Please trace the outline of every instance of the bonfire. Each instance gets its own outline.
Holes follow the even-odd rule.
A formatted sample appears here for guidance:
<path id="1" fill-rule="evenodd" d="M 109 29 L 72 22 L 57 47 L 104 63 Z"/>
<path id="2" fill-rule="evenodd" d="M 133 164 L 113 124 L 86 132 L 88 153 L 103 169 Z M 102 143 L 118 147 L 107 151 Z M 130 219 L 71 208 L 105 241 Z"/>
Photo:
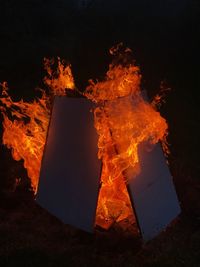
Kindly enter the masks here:
<path id="1" fill-rule="evenodd" d="M 139 148 L 141 144 L 148 143 L 148 149 L 151 150 L 151 146 L 161 142 L 165 154 L 169 153 L 166 139 L 168 132 L 168 126 L 166 120 L 162 117 L 157 108 L 160 105 L 161 97 L 157 95 L 152 102 L 148 101 L 144 91 L 141 88 L 141 75 L 139 67 L 130 59 L 131 51 L 127 49 L 120 53 L 118 49 L 114 48 L 109 51 L 114 56 L 115 60 L 110 64 L 104 79 L 100 81 L 89 80 L 89 84 L 84 91 L 76 88 L 70 65 L 67 64 L 58 57 L 57 61 L 45 59 L 45 67 L 47 74 L 44 79 L 44 83 L 48 89 L 47 91 L 41 90 L 42 96 L 31 102 L 26 102 L 23 99 L 17 102 L 12 99 L 8 91 L 8 87 L 6 82 L 2 83 L 2 95 L 0 99 L 1 106 L 1 110 L 3 117 L 3 136 L 2 141 L 12 152 L 12 156 L 14 160 L 22 160 L 28 176 L 30 178 L 33 191 L 37 193 L 41 164 L 48 128 L 52 106 L 54 96 L 66 96 L 70 93 L 84 97 L 96 104 L 94 111 L 94 125 L 98 134 L 98 157 L 102 162 L 101 185 L 96 212 L 96 224 L 106 229 L 114 222 L 119 222 L 125 219 L 133 221 L 135 218 L 130 199 L 126 185 L 140 173 L 141 167 L 139 156 Z"/>

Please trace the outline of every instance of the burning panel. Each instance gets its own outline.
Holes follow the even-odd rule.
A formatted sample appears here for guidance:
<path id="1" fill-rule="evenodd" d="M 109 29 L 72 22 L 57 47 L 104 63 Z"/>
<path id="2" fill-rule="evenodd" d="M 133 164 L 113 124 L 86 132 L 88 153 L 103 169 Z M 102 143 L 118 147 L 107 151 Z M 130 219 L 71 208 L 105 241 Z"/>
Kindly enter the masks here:
<path id="1" fill-rule="evenodd" d="M 152 145 L 154 146 L 149 147 L 149 144 L 146 143 L 139 146 L 139 155 L 141 167 L 141 172 L 137 176 L 132 179 L 129 176 L 129 186 L 128 184 L 129 191 L 134 207 L 140 230 L 144 240 L 149 240 L 156 236 L 160 232 L 180 213 L 180 208 L 176 193 L 174 187 L 172 179 L 160 144 Z"/>
<path id="2" fill-rule="evenodd" d="M 101 163 L 98 159 L 97 135 L 94 127 L 93 116 L 91 111 L 92 103 L 83 98 L 55 97 L 51 119 L 43 158 L 36 200 L 39 204 L 65 223 L 70 224 L 84 230 L 91 232 L 93 231 L 95 219 L 95 214 L 97 203 Z"/>
<path id="3" fill-rule="evenodd" d="M 166 139 L 168 132 L 167 122 L 161 115 L 157 109 L 162 98 L 159 94 L 149 103 L 141 90 L 141 75 L 138 67 L 123 60 L 123 64 L 111 63 L 103 81 L 90 81 L 83 94 L 87 98 L 73 98 L 66 97 L 66 88 L 73 90 L 68 95 L 77 95 L 76 89 L 71 71 L 70 66 L 65 67 L 59 59 L 55 78 L 48 61 L 47 70 L 50 77 L 44 80 L 50 88 L 55 97 L 50 123 L 50 97 L 43 94 L 42 98 L 32 103 L 21 102 L 14 102 L 10 97 L 5 86 L 0 100 L 4 106 L 2 110 L 4 119 L 3 124 L 4 129 L 3 138 L 3 143 L 12 149 L 13 158 L 17 160 L 23 159 L 25 167 L 30 178 L 33 189 L 37 194 L 36 200 L 39 204 L 64 222 L 90 232 L 93 231 L 95 223 L 105 229 L 123 220 L 136 221 L 132 210 L 134 210 L 139 228 L 144 239 L 148 240 L 152 238 L 169 224 L 179 213 L 180 209 L 171 176 L 160 145 L 161 143 L 165 153 L 169 153 Z M 13 123 L 6 114 L 7 109 L 14 118 Z M 127 56 L 131 49 L 125 49 L 125 60 Z M 42 164 L 41 160 L 46 138 L 46 142 Z M 90 112 L 94 102 L 95 104 L 94 113 Z M 40 165 L 41 165 L 40 180 L 38 185 Z M 100 178 L 101 176 L 101 188 L 99 193 Z M 109 51 L 114 55 L 116 50 Z M 27 123 L 23 118 L 28 118 Z M 49 129 L 47 134 L 48 123 Z"/>

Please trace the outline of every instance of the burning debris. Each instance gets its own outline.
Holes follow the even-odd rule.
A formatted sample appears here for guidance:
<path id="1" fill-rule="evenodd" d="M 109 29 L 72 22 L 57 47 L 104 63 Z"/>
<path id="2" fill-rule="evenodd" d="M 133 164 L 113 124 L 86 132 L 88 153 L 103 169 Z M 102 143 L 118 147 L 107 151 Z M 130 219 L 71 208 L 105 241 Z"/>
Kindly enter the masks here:
<path id="1" fill-rule="evenodd" d="M 98 202 L 96 209 L 96 202 L 89 208 L 87 225 L 77 225 L 79 227 L 87 230 L 93 228 L 93 217 L 92 213 L 96 211 L 95 224 L 107 229 L 113 222 L 119 222 L 125 219 L 137 222 L 144 239 L 148 240 L 165 227 L 172 219 L 176 217 L 180 210 L 169 172 L 158 142 L 162 143 L 164 150 L 168 153 L 166 138 L 168 129 L 167 122 L 156 109 L 159 97 L 151 103 L 145 100 L 140 86 L 141 76 L 139 68 L 131 61 L 127 60 L 127 53 L 130 54 L 130 49 L 126 49 L 124 53 L 119 54 L 118 60 L 110 65 L 104 80 L 99 82 L 89 81 L 89 85 L 82 94 L 86 98 L 82 101 L 94 102 L 94 125 L 98 134 L 98 158 L 102 161 L 101 186 L 98 196 L 98 178 L 99 166 L 96 162 L 96 171 L 87 173 L 88 180 L 90 175 L 95 173 L 94 194 L 94 199 L 98 197 Z M 3 144 L 12 150 L 12 155 L 15 160 L 23 159 L 34 191 L 37 192 L 39 177 L 42 185 L 45 174 L 47 180 L 54 173 L 55 169 L 50 172 L 48 168 L 53 165 L 49 155 L 54 150 L 48 140 L 54 138 L 52 132 L 55 128 L 64 129 L 67 137 L 67 130 L 60 127 L 70 127 L 70 119 L 67 126 L 63 126 L 63 122 L 59 125 L 57 112 L 62 113 L 66 109 L 67 115 L 72 116 L 63 103 L 70 106 L 69 101 L 55 98 L 53 110 L 51 114 L 52 96 L 66 96 L 66 89 L 76 91 L 70 66 L 62 64 L 59 58 L 56 71 L 52 70 L 53 61 L 45 59 L 45 67 L 48 75 L 43 80 L 50 89 L 48 95 L 43 92 L 41 97 L 31 103 L 27 103 L 22 100 L 18 102 L 13 101 L 9 95 L 6 84 L 2 84 L 3 90 L 0 100 L 2 104 L 1 110 L 3 115 Z M 161 205 L 167 209 L 165 219 L 161 222 L 155 221 L 155 207 L 158 197 L 151 201 L 149 193 L 147 202 L 141 199 L 141 195 L 134 191 L 138 186 L 138 178 L 144 189 L 153 184 L 152 194 L 157 194 L 165 188 L 165 197 L 172 199 L 169 206 L 161 196 Z M 148 158 L 150 153 L 157 163 L 149 158 L 153 166 L 151 179 L 143 177 L 147 169 L 151 171 L 149 166 L 144 164 L 143 159 Z M 43 188 L 39 190 L 37 197 L 38 202 L 47 201 L 42 205 L 48 209 L 49 204 L 47 200 L 48 197 Z M 67 205 L 72 221 L 65 217 L 64 222 L 76 225 L 74 220 L 80 220 L 85 215 L 79 212 L 79 217 L 73 217 L 73 212 L 69 211 L 71 203 Z M 141 214 L 141 207 L 144 209 L 148 208 L 151 213 L 149 219 Z M 62 219 L 64 215 L 58 214 L 55 203 L 53 207 L 49 208 L 51 212 Z M 83 187 L 82 201 L 79 206 L 88 198 L 87 193 L 88 188 Z M 87 104 L 80 102 L 80 112 L 84 113 L 85 109 L 89 110 Z M 81 174 L 77 175 L 70 184 L 74 195 L 74 180 L 78 180 Z M 63 165 L 57 161 L 58 166 L 71 168 L 67 160 Z M 72 179 L 67 172 L 63 179 Z M 46 147 L 43 160 L 42 169 L 41 165 L 45 143 Z M 51 120 L 48 137 L 47 132 L 51 115 Z M 116 54 L 116 49 L 111 49 L 111 54 Z M 162 181 L 160 188 L 157 184 L 157 180 Z M 61 153 L 60 157 L 66 160 L 66 156 Z M 59 183 L 59 176 L 56 181 L 52 178 L 54 183 Z M 149 229 L 144 223 L 144 216 L 147 225 L 149 223 Z M 86 209 L 91 201 L 86 201 Z M 75 131 L 84 131 L 74 127 Z M 73 106 L 79 107 L 75 101 Z M 144 203 L 151 206 L 145 208 Z M 56 137 L 62 140 L 62 136 Z M 82 111 L 81 106 L 85 106 Z M 156 230 L 152 228 L 156 225 Z"/>

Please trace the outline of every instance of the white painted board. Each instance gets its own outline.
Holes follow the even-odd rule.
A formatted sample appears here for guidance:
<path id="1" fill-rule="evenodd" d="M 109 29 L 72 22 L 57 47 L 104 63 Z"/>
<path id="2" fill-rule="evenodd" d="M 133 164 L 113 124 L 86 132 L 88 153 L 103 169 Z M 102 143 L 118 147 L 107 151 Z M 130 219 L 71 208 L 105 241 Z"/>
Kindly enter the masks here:
<path id="1" fill-rule="evenodd" d="M 147 241 L 153 238 L 166 228 L 169 223 L 178 216 L 181 211 L 179 203 L 174 186 L 172 177 L 167 164 L 160 144 L 157 144 L 152 147 L 152 150 L 146 149 L 147 144 L 142 144 L 139 149 L 139 153 L 141 166 L 141 170 L 140 174 L 136 177 L 131 179 L 129 178 L 129 182 L 128 187 L 131 200 L 133 204 L 138 223 L 143 239 Z"/>
<path id="2" fill-rule="evenodd" d="M 94 127 L 93 114 L 91 111 L 92 106 L 91 102 L 84 98 L 55 97 L 47 138 L 45 148 L 41 169 L 38 190 L 36 197 L 37 203 L 61 220 L 66 223 L 89 232 L 93 232 L 100 180 L 101 167 L 101 163 L 97 156 L 98 151 L 97 144 L 98 137 Z"/>

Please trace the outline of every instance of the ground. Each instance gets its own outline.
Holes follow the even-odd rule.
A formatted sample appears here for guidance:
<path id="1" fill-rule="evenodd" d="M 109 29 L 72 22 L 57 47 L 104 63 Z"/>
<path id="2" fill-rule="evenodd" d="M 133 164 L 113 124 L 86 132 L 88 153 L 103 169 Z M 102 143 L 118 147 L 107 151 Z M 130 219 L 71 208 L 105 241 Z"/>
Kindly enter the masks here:
<path id="1" fill-rule="evenodd" d="M 102 78 L 111 59 L 107 52 L 111 46 L 122 41 L 133 50 L 136 63 L 140 65 L 143 78 L 142 87 L 147 90 L 150 98 L 158 91 L 162 81 L 171 89 L 160 112 L 167 120 L 169 124 L 169 139 L 171 154 L 169 158 L 169 164 L 183 212 L 170 227 L 153 240 L 145 244 L 141 240 L 127 232 L 123 232 L 116 226 L 108 232 L 97 231 L 91 235 L 75 229 L 62 223 L 42 209 L 35 203 L 33 194 L 30 190 L 30 184 L 22 162 L 16 162 L 12 160 L 10 151 L 1 145 L 0 152 L 0 266 L 92 266 L 200 266 L 200 196 L 199 141 L 200 124 L 199 119 L 199 63 L 197 58 L 198 52 L 199 20 L 199 6 L 198 1 L 177 1 L 175 7 L 171 1 L 167 1 L 163 6 L 157 2 L 146 6 L 143 1 L 133 3 L 126 0 L 122 10 L 118 12 L 102 13 L 93 6 L 83 11 L 77 11 L 63 1 L 28 1 L 0 1 L 1 16 L 0 21 L 1 42 L 0 47 L 0 82 L 7 81 L 10 88 L 11 95 L 16 99 L 24 98 L 27 102 L 36 96 L 34 88 L 42 85 L 42 78 L 44 74 L 42 63 L 44 57 L 52 57 L 59 56 L 71 62 L 76 83 L 79 88 L 84 88 L 89 78 Z M 16 187 L 16 177 L 21 177 L 21 183 Z"/>

